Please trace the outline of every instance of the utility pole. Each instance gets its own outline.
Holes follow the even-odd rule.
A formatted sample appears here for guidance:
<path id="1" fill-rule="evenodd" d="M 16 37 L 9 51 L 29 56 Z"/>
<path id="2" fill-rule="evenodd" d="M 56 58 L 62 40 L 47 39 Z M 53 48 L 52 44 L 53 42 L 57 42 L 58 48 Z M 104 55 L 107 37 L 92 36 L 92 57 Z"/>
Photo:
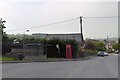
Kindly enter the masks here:
<path id="1" fill-rule="evenodd" d="M 25 32 L 29 32 L 29 30 L 27 30 L 23 32 L 23 54 L 25 57 Z"/>
<path id="2" fill-rule="evenodd" d="M 25 55 L 25 32 L 23 32 L 23 55 Z"/>
<path id="3" fill-rule="evenodd" d="M 81 32 L 81 36 L 82 44 L 83 46 L 84 38 L 83 40 L 83 35 L 82 24 L 82 16 L 80 16 L 80 28 L 79 28 Z"/>
<path id="4" fill-rule="evenodd" d="M 107 43 L 109 43 L 109 39 L 107 35 Z"/>
<path id="5" fill-rule="evenodd" d="M 1 37 L 0 35 L 0 39 L 2 42 L 2 24 L 3 22 L 1 17 L 0 20 L 0 33 Z"/>

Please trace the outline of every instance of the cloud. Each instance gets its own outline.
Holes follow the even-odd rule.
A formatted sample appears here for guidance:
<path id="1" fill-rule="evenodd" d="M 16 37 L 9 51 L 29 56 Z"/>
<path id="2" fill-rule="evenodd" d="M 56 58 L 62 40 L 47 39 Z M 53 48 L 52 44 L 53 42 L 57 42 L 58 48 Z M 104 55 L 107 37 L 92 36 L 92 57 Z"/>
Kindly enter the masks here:
<path id="1" fill-rule="evenodd" d="M 8 20 L 6 19 L 12 20 L 12 17 L 14 19 L 16 15 L 14 8 L 13 6 L 12 8 L 12 5 L 8 3 L 3 1 L 4 2 L 0 2 L 0 17 L 6 20 Z"/>
<path id="2" fill-rule="evenodd" d="M 42 25 L 57 22 L 67 20 L 73 18 L 78 17 L 82 15 L 83 17 L 90 16 L 117 16 L 117 8 L 116 4 L 118 3 L 93 3 L 87 2 L 89 3 L 70 2 L 60 2 L 60 3 L 55 0 L 51 0 L 55 2 L 50 2 L 52 1 L 44 2 L 23 2 L 4 2 L 0 3 L 0 16 L 1 16 L 7 21 L 6 26 L 7 26 L 7 30 L 23 28 L 27 28 Z M 84 19 L 83 26 L 84 26 L 83 30 L 85 34 L 83 34 L 87 37 L 88 36 L 92 36 L 97 35 L 100 37 L 100 36 L 104 36 L 108 34 L 109 37 L 109 34 L 113 36 L 117 34 L 113 33 L 116 31 L 117 27 L 116 22 L 114 19 L 113 21 L 108 19 L 108 21 L 104 19 L 99 20 L 97 19 Z M 33 29 L 30 30 L 31 33 L 36 32 L 58 33 L 63 33 L 78 32 L 79 30 L 79 20 L 75 21 L 57 25 L 49 26 L 41 28 L 37 28 Z M 17 31 L 15 32 L 10 32 L 13 33 L 23 33 L 23 31 Z M 106 29 L 108 28 L 111 29 L 109 31 L 103 30 L 103 28 Z M 103 35 L 99 35 L 103 32 L 104 32 Z M 115 30 L 115 31 L 111 33 L 112 30 Z M 108 27 L 112 27 L 110 28 Z M 113 27 L 114 26 L 116 27 Z"/>

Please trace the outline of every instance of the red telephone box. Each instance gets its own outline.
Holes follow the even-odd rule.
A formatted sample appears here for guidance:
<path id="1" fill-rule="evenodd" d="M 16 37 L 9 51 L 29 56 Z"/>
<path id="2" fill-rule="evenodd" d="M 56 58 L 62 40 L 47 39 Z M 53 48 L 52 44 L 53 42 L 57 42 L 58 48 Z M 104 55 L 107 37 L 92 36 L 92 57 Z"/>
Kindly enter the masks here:
<path id="1" fill-rule="evenodd" d="M 70 45 L 66 45 L 66 58 L 72 58 L 72 46 Z"/>

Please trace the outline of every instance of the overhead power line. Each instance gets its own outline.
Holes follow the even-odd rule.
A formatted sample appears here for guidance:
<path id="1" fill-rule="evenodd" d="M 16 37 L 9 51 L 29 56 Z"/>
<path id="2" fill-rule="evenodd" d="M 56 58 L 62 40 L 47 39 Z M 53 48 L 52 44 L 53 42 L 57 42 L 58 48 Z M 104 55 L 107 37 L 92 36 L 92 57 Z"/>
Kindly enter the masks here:
<path id="1" fill-rule="evenodd" d="M 79 17 L 75 18 L 74 18 L 62 21 L 53 23 L 43 25 L 31 27 L 18 29 L 10 30 L 7 31 L 16 31 L 20 30 L 29 29 L 41 27 L 53 25 L 63 23 L 75 20 L 79 19 Z"/>
<path id="2" fill-rule="evenodd" d="M 107 17 L 81 17 L 84 18 L 120 18 L 117 16 L 109 16 Z"/>
<path id="3" fill-rule="evenodd" d="M 15 29 L 11 30 L 7 30 L 7 32 L 14 31 L 22 30 L 35 28 L 48 26 L 52 25 L 59 24 L 71 21 L 76 20 L 81 18 L 79 17 L 75 18 L 74 18 L 62 21 L 53 23 L 41 25 L 39 26 L 30 27 L 26 28 Z M 120 18 L 120 16 L 109 16 L 107 17 L 81 17 L 84 18 Z"/>

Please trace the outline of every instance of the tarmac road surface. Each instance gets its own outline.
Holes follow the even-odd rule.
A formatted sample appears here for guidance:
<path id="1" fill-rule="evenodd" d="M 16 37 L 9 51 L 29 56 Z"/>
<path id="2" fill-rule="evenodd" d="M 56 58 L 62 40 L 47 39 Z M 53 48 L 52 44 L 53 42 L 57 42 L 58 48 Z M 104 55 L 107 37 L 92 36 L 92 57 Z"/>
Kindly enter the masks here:
<path id="1" fill-rule="evenodd" d="M 96 57 L 89 60 L 77 61 L 70 61 L 54 62 L 42 62 L 26 63 L 11 63 L 3 64 L 2 67 L 2 77 L 5 78 L 118 78 L 118 55 L 116 54 L 110 54 L 109 56 L 101 57 Z"/>

